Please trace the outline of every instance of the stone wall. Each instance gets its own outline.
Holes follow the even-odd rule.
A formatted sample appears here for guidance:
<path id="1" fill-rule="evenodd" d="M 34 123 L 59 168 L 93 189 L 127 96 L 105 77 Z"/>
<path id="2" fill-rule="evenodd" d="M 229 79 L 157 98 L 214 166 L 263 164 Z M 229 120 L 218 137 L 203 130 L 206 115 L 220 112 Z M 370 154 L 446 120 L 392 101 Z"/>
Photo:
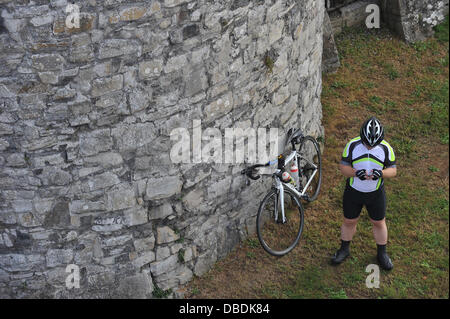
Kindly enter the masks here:
<path id="1" fill-rule="evenodd" d="M 379 4 L 379 0 L 360 0 L 353 2 L 329 13 L 331 23 L 334 34 L 339 34 L 343 28 L 364 25 L 368 13 L 366 13 L 366 7 L 370 4 Z"/>
<path id="2" fill-rule="evenodd" d="M 377 4 L 380 8 L 380 12 L 383 23 L 407 42 L 415 42 L 424 40 L 433 34 L 433 27 L 442 22 L 449 11 L 449 0 L 358 0 L 344 6 L 337 6 L 337 10 L 332 10 L 329 14 L 334 35 L 340 33 L 344 27 L 363 25 L 368 14 L 365 11 L 368 4 Z"/>
<path id="3" fill-rule="evenodd" d="M 442 22 L 449 11 L 449 0 L 380 0 L 381 10 L 384 22 L 407 42 L 414 42 L 421 41 L 433 34 L 433 27 Z"/>
<path id="4" fill-rule="evenodd" d="M 172 162 L 169 155 L 173 143 L 169 135 L 173 128 L 186 127 L 192 132 L 192 120 L 201 120 L 202 128 L 253 127 L 280 127 L 280 136 L 288 127 L 300 127 L 308 134 L 322 137 L 320 96 L 321 88 L 322 33 L 324 1 L 267 0 L 263 1 L 161 0 L 155 1 L 95 0 L 76 1 L 81 11 L 80 25 L 74 28 L 66 22 L 68 0 L 0 0 L 0 214 L 0 298 L 46 297 L 50 298 L 83 297 L 89 298 L 108 297 L 151 298 L 155 291 L 173 289 L 171 296 L 182 297 L 181 287 L 195 275 L 201 275 L 254 230 L 258 201 L 270 185 L 270 180 L 260 180 L 248 186 L 239 172 L 243 165 L 208 163 L 177 164 Z M 80 288 L 66 289 L 66 266 L 76 264 L 80 270 Z"/>
<path id="5" fill-rule="evenodd" d="M 333 30 L 329 16 L 326 11 L 324 14 L 323 39 L 323 43 L 322 66 L 322 73 L 332 73 L 336 71 L 340 66 L 340 61 L 338 52 L 336 44 L 334 38 L 334 34 Z"/>

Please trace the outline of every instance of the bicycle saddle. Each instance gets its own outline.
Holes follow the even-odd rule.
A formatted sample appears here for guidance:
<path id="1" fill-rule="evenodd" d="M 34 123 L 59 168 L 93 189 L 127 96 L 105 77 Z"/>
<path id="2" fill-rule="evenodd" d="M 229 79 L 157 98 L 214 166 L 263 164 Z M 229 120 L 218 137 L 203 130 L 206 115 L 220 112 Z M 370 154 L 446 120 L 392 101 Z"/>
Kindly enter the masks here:
<path id="1" fill-rule="evenodd" d="M 301 130 L 302 129 L 296 129 L 290 128 L 288 131 L 287 135 L 287 139 L 285 144 L 287 145 L 290 143 L 299 144 L 304 136 Z"/>

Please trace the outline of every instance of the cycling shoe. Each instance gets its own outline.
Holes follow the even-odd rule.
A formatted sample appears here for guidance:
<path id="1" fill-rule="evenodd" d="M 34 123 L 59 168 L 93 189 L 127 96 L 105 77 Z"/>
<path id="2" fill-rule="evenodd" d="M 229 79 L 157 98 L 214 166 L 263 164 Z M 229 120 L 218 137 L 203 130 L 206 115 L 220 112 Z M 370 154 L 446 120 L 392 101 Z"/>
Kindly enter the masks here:
<path id="1" fill-rule="evenodd" d="M 343 250 L 339 249 L 332 257 L 331 260 L 332 264 L 338 265 L 339 264 L 343 262 L 350 254 L 348 250 Z"/>
<path id="2" fill-rule="evenodd" d="M 382 254 L 377 254 L 377 259 L 381 267 L 386 270 L 390 270 L 393 268 L 393 264 L 390 258 L 387 254 L 388 253 L 380 253 Z"/>

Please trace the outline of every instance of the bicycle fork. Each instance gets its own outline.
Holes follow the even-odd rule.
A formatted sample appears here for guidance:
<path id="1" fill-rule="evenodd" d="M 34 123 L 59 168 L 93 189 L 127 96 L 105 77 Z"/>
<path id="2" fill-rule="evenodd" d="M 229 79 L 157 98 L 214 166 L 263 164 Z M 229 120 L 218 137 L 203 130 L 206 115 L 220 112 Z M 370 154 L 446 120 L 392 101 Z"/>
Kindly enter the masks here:
<path id="1" fill-rule="evenodd" d="M 286 223 L 285 211 L 284 206 L 284 187 L 282 183 L 278 180 L 276 180 L 275 187 L 277 190 L 277 196 L 275 196 L 275 210 L 274 215 L 275 222 L 279 223 Z M 281 220 L 279 221 L 280 218 L 278 208 L 278 203 L 280 203 L 281 213 Z"/>

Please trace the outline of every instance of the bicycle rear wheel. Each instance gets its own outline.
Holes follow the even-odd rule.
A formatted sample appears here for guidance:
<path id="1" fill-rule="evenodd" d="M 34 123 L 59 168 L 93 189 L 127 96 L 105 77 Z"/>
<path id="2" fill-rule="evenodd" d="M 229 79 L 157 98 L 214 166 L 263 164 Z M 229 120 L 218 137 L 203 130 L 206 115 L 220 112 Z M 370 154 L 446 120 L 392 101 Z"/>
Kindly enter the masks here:
<path id="1" fill-rule="evenodd" d="M 305 191 L 307 201 L 310 202 L 314 201 L 317 197 L 319 193 L 321 185 L 322 178 L 321 161 L 321 156 L 319 144 L 317 142 L 314 138 L 310 136 L 306 136 L 300 146 L 299 151 L 301 157 L 298 164 L 300 177 L 300 184 L 305 188 L 310 178 L 314 173 L 314 176 L 307 188 L 306 193 Z"/>
<path id="2" fill-rule="evenodd" d="M 265 197 L 261 203 L 258 211 L 256 223 L 258 238 L 263 248 L 270 254 L 274 256 L 282 256 L 288 253 L 295 247 L 300 239 L 303 230 L 304 222 L 304 213 L 302 205 L 298 197 L 288 189 L 284 188 L 284 207 L 286 220 L 283 224 L 281 213 L 281 204 L 279 198 L 277 189 L 272 189 Z"/>

